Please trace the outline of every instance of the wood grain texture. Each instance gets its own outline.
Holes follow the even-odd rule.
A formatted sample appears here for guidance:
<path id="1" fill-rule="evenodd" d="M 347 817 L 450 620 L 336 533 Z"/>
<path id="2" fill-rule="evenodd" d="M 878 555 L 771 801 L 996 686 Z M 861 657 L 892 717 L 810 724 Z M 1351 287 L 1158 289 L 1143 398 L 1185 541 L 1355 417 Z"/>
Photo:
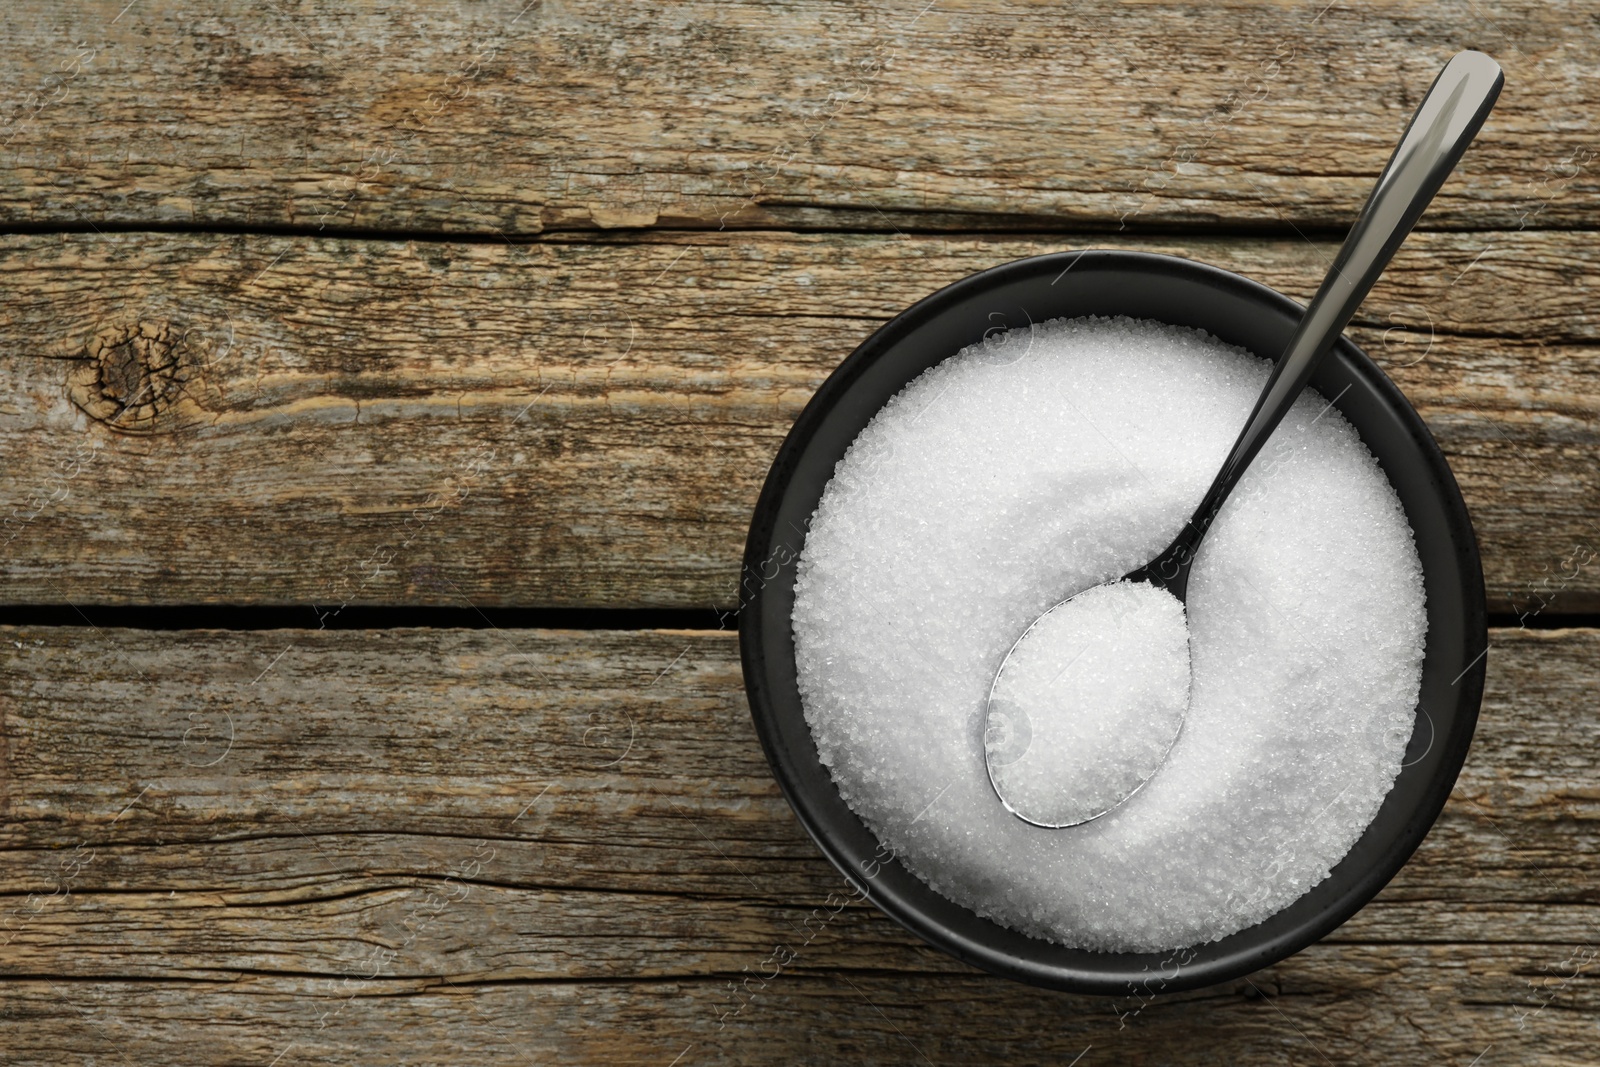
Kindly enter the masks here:
<path id="1" fill-rule="evenodd" d="M 665 6 L 541 0 L 345 5 L 322 0 L 14 0 L 0 16 L 0 604 L 77 604 L 84 627 L 0 627 L 0 1060 L 10 1063 L 617 1063 L 1474 1064 L 1591 1064 L 1600 1009 L 1599 630 L 1493 630 L 1483 720 L 1455 794 L 1417 855 L 1375 901 L 1323 942 L 1248 979 L 1178 996 L 1153 985 L 1110 1000 L 1047 994 L 977 973 L 919 942 L 852 894 L 793 819 L 752 736 L 733 634 L 705 631 L 95 629 L 99 606 L 312 604 L 328 618 L 343 606 L 732 607 L 747 516 L 777 445 L 818 382 L 881 321 L 955 278 L 1027 254 L 1094 245 L 1190 255 L 1307 298 L 1439 63 L 1461 47 L 1488 50 L 1508 73 L 1494 116 L 1350 329 L 1416 404 L 1450 457 L 1482 541 L 1491 610 L 1552 618 L 1600 610 L 1600 254 L 1596 254 L 1600 18 L 1589 4 L 1170 2 L 690 0 Z"/>
<path id="2" fill-rule="evenodd" d="M 1448 946 L 1403 954 L 1367 946 L 1321 945 L 1253 977 L 1200 993 L 1093 1000 L 1031 990 L 977 976 L 906 977 L 839 970 L 823 974 L 781 973 L 733 1016 L 735 974 L 697 980 L 494 983 L 245 976 L 231 982 L 151 983 L 28 980 L 6 983 L 11 1063 L 53 1065 L 66 1055 L 92 1062 L 165 1062 L 188 1055 L 202 1042 L 204 1062 L 225 1065 L 336 1062 L 624 1064 L 657 1067 L 715 1064 L 1070 1064 L 1086 1067 L 1132 1064 L 1275 1064 L 1448 1063 L 1578 1065 L 1592 1061 L 1594 998 L 1593 980 L 1559 981 L 1572 970 L 1565 951 L 1525 946 Z M 770 948 L 753 953 L 752 972 Z"/>
<path id="3" fill-rule="evenodd" d="M 1428 215 L 1431 227 L 1590 226 L 1600 195 L 1593 164 L 1600 38 L 1591 6 L 1579 3 L 1330 4 L 1256 0 L 1199 11 L 1187 3 L 919 1 L 866 5 L 826 0 L 676 3 L 666 10 L 583 0 L 350 6 L 321 1 L 98 0 L 68 8 L 48 0 L 18 0 L 0 23 L 9 76 L 0 105 L 0 217 L 15 225 L 118 222 L 518 233 L 578 227 L 1178 226 L 1346 227 L 1442 61 L 1465 46 L 1488 50 L 1506 67 L 1508 88 L 1478 142 Z"/>
<path id="4" fill-rule="evenodd" d="M 929 292 L 986 266 L 1063 247 L 1052 237 L 718 234 L 474 244 L 208 235 L 86 235 L 9 237 L 0 251 L 0 268 L 15 296 L 0 312 L 0 441 L 10 469 L 0 495 L 0 568 L 10 603 L 310 603 L 332 611 L 345 603 L 732 608 L 748 515 L 781 438 L 817 385 L 877 324 Z M 1512 234 L 1415 234 L 1363 308 L 1351 335 L 1383 363 L 1432 426 L 1460 480 L 1481 539 L 1492 610 L 1593 611 L 1600 602 L 1600 473 L 1596 467 L 1600 322 L 1590 310 L 1600 262 L 1588 234 L 1526 231 Z M 1306 300 L 1336 245 L 1293 238 L 1099 238 L 1081 243 L 1175 253 L 1222 265 Z"/>
<path id="5" fill-rule="evenodd" d="M 1380 897 L 1322 943 L 1249 979 L 1182 996 L 1141 989 L 1111 1000 L 1047 994 L 983 976 L 922 945 L 852 894 L 801 831 L 766 770 L 744 706 L 734 635 L 709 632 L 596 632 L 460 630 L 199 632 L 0 628 L 0 680 L 7 808 L 0 824 L 0 1025 L 14 1064 L 110 1057 L 169 1062 L 205 1041 L 207 1063 L 263 1063 L 279 1055 L 360 1063 L 432 1062 L 471 1053 L 482 1061 L 666 1063 L 693 1046 L 682 1062 L 1066 1062 L 1092 1044 L 1082 1063 L 1369 1062 L 1372 1048 L 1405 1062 L 1467 1062 L 1493 1044 L 1495 1064 L 1584 1062 L 1599 1001 L 1592 975 L 1600 937 L 1599 730 L 1585 707 L 1600 673 L 1600 630 L 1493 631 L 1483 721 L 1454 797 L 1421 850 Z M 780 968 L 770 960 L 778 944 L 795 954 Z"/>

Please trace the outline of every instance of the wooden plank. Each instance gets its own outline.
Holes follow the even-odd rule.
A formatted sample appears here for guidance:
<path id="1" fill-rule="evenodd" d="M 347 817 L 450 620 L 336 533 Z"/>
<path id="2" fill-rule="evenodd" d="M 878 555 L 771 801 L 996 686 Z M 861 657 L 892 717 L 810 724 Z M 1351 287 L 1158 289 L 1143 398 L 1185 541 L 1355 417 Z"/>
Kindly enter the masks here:
<path id="1" fill-rule="evenodd" d="M 0 216 L 13 225 L 114 222 L 524 233 L 559 227 L 1145 225 L 1347 226 L 1438 66 L 1460 47 L 1487 48 L 1507 69 L 1508 87 L 1485 131 L 1429 215 L 1429 225 L 1461 228 L 1589 225 L 1600 197 L 1590 119 L 1600 101 L 1591 71 L 1600 60 L 1600 41 L 1583 6 L 1518 0 L 1487 11 L 1475 0 L 1353 6 L 1249 0 L 1197 14 L 1190 4 L 1086 2 L 1071 7 L 1004 0 L 858 5 L 816 0 L 675 3 L 668 12 L 590 0 L 349 6 L 323 0 L 93 1 L 67 9 L 49 0 L 17 0 L 1 28 L 10 76 L 0 112 Z"/>
<path id="2" fill-rule="evenodd" d="M 247 236 L 94 234 L 6 238 L 0 262 L 13 297 L 0 314 L 0 448 L 9 464 L 0 500 L 2 599 L 12 603 L 310 603 L 330 612 L 347 603 L 733 608 L 747 517 L 778 443 L 819 381 L 881 321 L 930 291 L 988 265 L 1073 244 L 1166 251 L 1220 264 L 1307 299 L 1336 246 L 1294 238 L 1093 238 L 734 234 L 513 243 L 382 242 Z M 1385 365 L 1429 421 L 1461 480 L 1483 547 L 1492 610 L 1593 611 L 1600 605 L 1600 477 L 1595 464 L 1600 375 L 1587 293 L 1600 283 L 1600 261 L 1587 234 L 1526 231 L 1514 234 L 1416 234 L 1379 284 L 1352 332 Z"/>
<path id="3" fill-rule="evenodd" d="M 1497 1062 L 1581 1062 L 1592 1044 L 1600 809 L 1594 724 L 1584 705 L 1596 682 L 1600 630 L 1494 631 L 1482 727 L 1454 798 L 1422 849 L 1381 896 L 1326 941 L 1249 979 L 1181 996 L 1152 988 L 1109 1000 L 1048 994 L 980 975 L 930 950 L 851 895 L 800 830 L 768 775 L 743 706 L 734 635 L 710 632 L 396 631 L 174 632 L 0 628 L 0 700 L 7 809 L 0 823 L 0 1022 L 12 1064 L 111 1056 L 170 1062 L 203 1039 L 208 1063 L 271 1062 L 274 1057 L 380 1062 L 439 1058 L 469 1040 L 488 1057 L 577 1062 L 762 1062 L 1013 1062 L 1040 1059 L 1091 1062 L 1367 1062 L 1377 1049 L 1396 1062 L 1468 1062 L 1492 1044 Z"/>
<path id="4" fill-rule="evenodd" d="M 743 976 L 651 982 L 551 982 L 462 985 L 442 981 L 242 976 L 233 982 L 123 983 L 31 979 L 0 984 L 0 1012 L 13 1065 L 54 1065 L 73 1055 L 87 1062 L 168 1062 L 198 1058 L 218 1064 L 327 1063 L 456 1062 L 469 1047 L 475 1062 L 626 1065 L 896 1063 L 1056 1063 L 1092 1067 L 1133 1063 L 1219 1065 L 1429 1062 L 1515 1064 L 1582 1064 L 1592 1056 L 1595 983 L 1586 975 L 1572 979 L 1576 951 L 1532 949 L 1540 962 L 1530 965 L 1527 946 L 1451 946 L 1406 956 L 1368 947 L 1322 945 L 1247 979 L 1198 993 L 1095 999 L 1049 993 L 981 976 L 903 977 L 841 970 L 813 975 L 783 970 L 747 1000 L 735 991 Z M 748 966 L 756 974 L 769 947 L 754 955 Z"/>
<path id="5" fill-rule="evenodd" d="M 66 880 L 75 895 L 115 889 L 155 895 L 174 888 L 218 895 L 241 908 L 338 898 L 353 891 L 430 885 L 486 841 L 497 854 L 487 886 L 764 901 L 821 898 L 840 886 L 792 818 L 755 743 L 744 704 L 735 635 L 712 631 L 395 630 L 391 631 L 101 631 L 0 628 L 6 767 L 0 893 L 48 893 Z M 1597 729 L 1581 706 L 1594 678 L 1600 634 L 1589 630 L 1523 631 L 1493 631 L 1488 695 L 1474 751 L 1451 807 L 1391 895 L 1408 907 L 1446 899 L 1462 905 L 1544 904 L 1567 886 L 1566 904 L 1598 904 L 1580 883 L 1600 862 L 1592 831 L 1600 796 L 1591 786 Z M 1404 938 L 1401 925 L 1374 936 Z M 1537 941 L 1537 927 L 1513 935 Z"/>

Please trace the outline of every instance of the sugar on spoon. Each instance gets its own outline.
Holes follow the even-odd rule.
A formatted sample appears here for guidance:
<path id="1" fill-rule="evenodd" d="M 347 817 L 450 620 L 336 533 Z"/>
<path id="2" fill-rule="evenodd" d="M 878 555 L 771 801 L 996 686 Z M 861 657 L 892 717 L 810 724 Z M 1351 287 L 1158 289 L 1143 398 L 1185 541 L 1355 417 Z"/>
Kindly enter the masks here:
<path id="1" fill-rule="evenodd" d="M 1248 420 L 1200 504 L 1172 544 L 1149 563 L 1118 580 L 1086 589 L 1041 614 L 1013 645 L 996 674 L 987 700 L 984 737 L 985 761 L 992 787 L 1004 806 L 1021 820 L 1049 829 L 1081 825 L 1116 809 L 1160 770 L 1177 739 L 1188 711 L 1190 671 L 1185 601 L 1191 564 L 1203 539 L 1226 499 L 1297 397 L 1485 121 L 1504 83 L 1496 61 L 1478 51 L 1463 51 L 1448 61 L 1423 99 L 1289 343 L 1272 370 Z M 1075 691 L 1075 681 L 1094 678 L 1093 688 Z"/>

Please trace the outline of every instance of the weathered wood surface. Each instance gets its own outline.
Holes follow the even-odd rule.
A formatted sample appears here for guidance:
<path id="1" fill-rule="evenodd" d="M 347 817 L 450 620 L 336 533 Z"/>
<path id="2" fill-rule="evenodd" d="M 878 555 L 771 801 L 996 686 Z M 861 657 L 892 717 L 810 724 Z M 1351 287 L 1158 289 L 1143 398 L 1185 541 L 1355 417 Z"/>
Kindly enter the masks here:
<path id="1" fill-rule="evenodd" d="M 1040 1059 L 1094 1063 L 1372 1062 L 1470 1062 L 1583 1063 L 1592 1053 L 1599 948 L 1600 748 L 1589 703 L 1600 676 L 1600 630 L 1493 631 L 1483 723 L 1454 797 L 1422 849 L 1379 898 L 1322 943 L 1252 978 L 1192 994 L 1093 999 L 1048 994 L 982 976 L 923 945 L 858 902 L 801 831 L 766 770 L 744 707 L 735 638 L 713 632 L 594 632 L 461 630 L 198 632 L 0 628 L 5 806 L 0 831 L 0 1028 L 10 1063 L 177 1061 L 203 1046 L 207 1063 L 458 1061 L 655 1063 L 1006 1062 Z M 798 954 L 783 968 L 769 962 L 779 943 Z"/>
<path id="2" fill-rule="evenodd" d="M 738 974 L 698 980 L 450 983 L 443 980 L 281 977 L 244 976 L 221 982 L 124 983 L 33 979 L 7 982 L 9 1062 L 21 1065 L 196 1062 L 240 1067 L 295 1063 L 617 1064 L 644 1067 L 783 1064 L 1073 1064 L 1077 1067 L 1175 1064 L 1221 1067 L 1252 1063 L 1305 1067 L 1370 1063 L 1535 1064 L 1579 1067 L 1593 1062 L 1593 1015 L 1600 1007 L 1592 977 L 1571 978 L 1578 959 L 1568 949 L 1520 945 L 1422 947 L 1408 952 L 1370 946 L 1322 944 L 1266 972 L 1202 993 L 1092 1000 L 1036 991 L 980 976 L 906 976 L 869 971 L 784 972 L 765 985 L 737 1016 L 730 988 Z M 762 943 L 745 956 L 753 974 L 773 949 Z"/>
<path id="3" fill-rule="evenodd" d="M 793 820 L 754 744 L 731 633 L 453 630 L 162 632 L 93 629 L 98 604 L 732 607 L 744 523 L 776 446 L 818 381 L 879 322 L 943 283 L 1019 255 L 1090 245 L 1170 251 L 1234 269 L 1306 299 L 1440 61 L 1473 46 L 1502 61 L 1508 86 L 1487 127 L 1351 328 L 1429 420 L 1463 486 L 1483 545 L 1492 611 L 1600 612 L 1600 318 L 1595 318 L 1600 18 L 1585 4 L 1107 3 L 947 0 L 872 6 L 820 0 L 623 5 L 535 0 L 349 6 L 315 0 L 17 0 L 0 13 L 0 279 L 0 605 L 77 603 L 85 628 L 0 628 L 0 1056 L 7 1064 L 392 1062 L 723 1063 L 1593 1063 L 1600 1003 L 1598 631 L 1494 631 L 1484 720 L 1454 798 L 1418 854 L 1376 901 L 1324 942 L 1249 979 L 1190 994 L 1098 1000 L 1046 994 L 969 971 L 855 901 Z M 768 979 L 777 944 L 799 953 Z"/>
<path id="4" fill-rule="evenodd" d="M 1600 38 L 1590 4 L 1534 2 L 1353 5 L 1262 0 L 1216 6 L 951 0 L 862 5 L 819 0 L 626 6 L 591 0 L 345 6 L 320 0 L 103 0 L 68 6 L 49 0 L 15 0 L 0 17 L 7 76 L 0 107 L 0 217 L 15 225 L 118 222 L 528 233 L 556 227 L 674 226 L 839 227 L 1122 225 L 1346 226 L 1442 60 L 1463 46 L 1487 49 L 1505 65 L 1509 87 L 1475 147 L 1430 212 L 1428 225 L 1461 228 L 1591 225 L 1600 196 L 1592 118 L 1600 102 Z"/>
<path id="5" fill-rule="evenodd" d="M 9 603 L 363 603 L 735 607 L 738 562 L 750 509 L 781 438 L 818 383 L 878 323 L 923 295 L 978 268 L 1063 246 L 1051 237 L 702 234 L 651 240 L 545 239 L 526 244 L 357 241 L 254 236 L 90 234 L 7 238 L 0 260 L 12 297 L 0 311 L 0 447 L 9 471 L 0 493 L 0 571 Z M 1599 320 L 1591 311 L 1600 258 L 1588 233 L 1415 234 L 1369 299 L 1351 334 L 1384 364 L 1428 420 L 1458 474 L 1482 542 L 1492 610 L 1593 611 L 1600 605 Z M 1336 245 L 1291 238 L 1105 238 L 1092 244 L 1170 252 L 1220 264 L 1307 299 Z"/>

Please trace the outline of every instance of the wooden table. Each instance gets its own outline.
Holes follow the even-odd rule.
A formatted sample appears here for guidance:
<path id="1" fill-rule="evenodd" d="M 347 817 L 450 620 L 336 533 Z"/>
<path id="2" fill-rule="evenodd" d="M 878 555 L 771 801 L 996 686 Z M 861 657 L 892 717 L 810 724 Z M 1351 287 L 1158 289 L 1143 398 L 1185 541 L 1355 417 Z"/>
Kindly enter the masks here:
<path id="1" fill-rule="evenodd" d="M 999 0 L 612 3 L 505 0 L 345 6 L 319 0 L 16 0 L 5 8 L 0 344 L 0 602 L 0 1058 L 9 1063 L 582 1063 L 1592 1063 L 1600 1053 L 1600 757 L 1594 703 L 1600 675 L 1599 318 L 1599 10 L 1593 4 L 1041 3 Z M 1349 330 L 1411 397 L 1448 454 L 1476 520 L 1495 625 L 1478 739 L 1447 810 L 1413 860 L 1373 903 L 1323 942 L 1248 979 L 1189 994 L 1098 999 L 1043 993 L 959 966 L 849 895 L 789 812 L 758 750 L 743 698 L 733 614 L 744 525 L 777 444 L 816 385 L 878 322 L 958 276 L 1029 253 L 1088 246 L 1159 250 L 1217 263 L 1306 300 L 1433 73 L 1465 46 L 1500 58 L 1508 86 L 1488 126 Z"/>

